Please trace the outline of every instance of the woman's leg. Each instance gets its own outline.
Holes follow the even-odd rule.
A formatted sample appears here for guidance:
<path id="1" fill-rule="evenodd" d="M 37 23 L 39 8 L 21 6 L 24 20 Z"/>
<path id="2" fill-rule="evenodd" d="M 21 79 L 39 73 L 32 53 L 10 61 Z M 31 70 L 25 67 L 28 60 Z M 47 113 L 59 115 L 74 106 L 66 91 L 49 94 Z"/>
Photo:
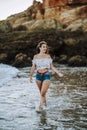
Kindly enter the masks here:
<path id="1" fill-rule="evenodd" d="M 43 106 L 46 102 L 46 93 L 50 85 L 50 80 L 44 80 L 42 84 L 41 93 L 41 98 L 40 107 L 44 107 Z"/>
<path id="2" fill-rule="evenodd" d="M 41 94 L 42 82 L 36 80 L 37 87 L 39 88 L 40 94 L 41 96 Z M 40 104 L 39 106 L 39 111 L 40 109 Z"/>
<path id="3" fill-rule="evenodd" d="M 40 92 L 41 92 L 42 84 L 42 75 L 37 73 L 36 76 L 36 81 L 37 87 L 38 87 Z"/>
<path id="4" fill-rule="evenodd" d="M 41 94 L 42 82 L 38 81 L 36 81 L 36 82 L 37 86 L 39 89 L 39 90 Z"/>

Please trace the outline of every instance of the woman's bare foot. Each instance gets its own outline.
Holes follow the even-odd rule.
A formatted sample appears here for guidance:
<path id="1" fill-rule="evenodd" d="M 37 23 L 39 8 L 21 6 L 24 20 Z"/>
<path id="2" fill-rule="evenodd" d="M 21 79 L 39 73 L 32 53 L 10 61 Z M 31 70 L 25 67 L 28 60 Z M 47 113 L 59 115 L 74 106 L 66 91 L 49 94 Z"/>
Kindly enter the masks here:
<path id="1" fill-rule="evenodd" d="M 43 110 L 43 106 L 40 105 L 39 107 L 39 111 L 42 111 Z"/>

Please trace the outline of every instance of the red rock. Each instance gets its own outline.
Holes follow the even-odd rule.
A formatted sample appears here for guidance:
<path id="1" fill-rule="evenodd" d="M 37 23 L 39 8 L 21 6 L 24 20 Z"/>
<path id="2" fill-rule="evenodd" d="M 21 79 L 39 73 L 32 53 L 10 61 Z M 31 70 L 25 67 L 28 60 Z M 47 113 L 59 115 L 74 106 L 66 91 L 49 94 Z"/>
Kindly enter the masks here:
<path id="1" fill-rule="evenodd" d="M 68 0 L 43 0 L 43 8 L 45 8 L 52 7 L 50 8 L 60 6 L 65 6 L 68 2 Z"/>
<path id="2" fill-rule="evenodd" d="M 47 7 L 53 8 L 59 6 L 66 6 L 68 4 L 74 4 L 79 3 L 77 4 L 82 3 L 87 3 L 87 0 L 43 0 L 43 4 L 42 2 L 43 6 L 43 8 L 49 8 Z"/>

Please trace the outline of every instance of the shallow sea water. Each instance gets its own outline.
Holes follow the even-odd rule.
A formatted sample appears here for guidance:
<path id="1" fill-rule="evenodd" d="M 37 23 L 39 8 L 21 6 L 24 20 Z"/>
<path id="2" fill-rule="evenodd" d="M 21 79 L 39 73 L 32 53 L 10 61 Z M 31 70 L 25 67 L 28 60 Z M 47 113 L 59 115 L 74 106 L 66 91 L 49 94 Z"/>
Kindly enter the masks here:
<path id="1" fill-rule="evenodd" d="M 17 68 L 2 64 L 0 64 L 0 130 L 87 130 L 87 68 L 85 67 L 74 67 L 74 68 L 56 64 L 56 67 L 65 75 L 61 78 L 58 78 L 52 71 L 51 74 L 51 84 L 49 90 L 48 88 L 47 97 L 47 109 L 38 114 L 35 110 L 36 103 L 37 104 L 39 104 L 40 98 L 39 90 L 37 88 L 35 81 L 35 75 L 34 73 L 33 79 L 33 83 L 29 83 L 29 77 L 30 67 L 20 68 L 22 69 L 17 69 Z"/>

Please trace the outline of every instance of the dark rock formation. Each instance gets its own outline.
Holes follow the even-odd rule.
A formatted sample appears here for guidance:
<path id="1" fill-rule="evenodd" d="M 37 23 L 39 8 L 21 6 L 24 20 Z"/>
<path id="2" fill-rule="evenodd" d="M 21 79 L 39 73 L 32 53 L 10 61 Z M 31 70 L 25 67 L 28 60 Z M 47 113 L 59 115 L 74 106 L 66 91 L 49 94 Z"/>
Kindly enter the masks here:
<path id="1" fill-rule="evenodd" d="M 69 59 L 68 64 L 70 66 L 87 66 L 87 57 L 78 55 L 74 56 L 73 57 Z"/>
<path id="2" fill-rule="evenodd" d="M 71 0 L 43 0 L 43 3 L 38 2 L 34 0 L 33 5 L 23 12 L 13 15 L 9 17 L 5 20 L 4 21 L 0 21 L 0 61 L 1 63 L 5 63 L 13 65 L 17 67 L 27 66 L 31 65 L 31 60 L 36 52 L 36 50 L 35 49 L 38 43 L 39 42 L 43 40 L 47 41 L 49 46 L 50 46 L 50 52 L 51 56 L 55 59 L 53 60 L 59 63 L 67 63 L 71 66 L 87 66 L 86 62 L 87 52 L 87 4 L 86 6 L 87 1 L 85 0 L 77 0 L 79 1 Z M 76 56 L 79 55 L 79 58 Z M 74 61 L 76 61 L 75 63 L 74 65 Z"/>
<path id="3" fill-rule="evenodd" d="M 8 57 L 6 53 L 1 53 L 0 56 L 0 63 L 6 63 L 7 61 L 7 57 Z"/>
<path id="4" fill-rule="evenodd" d="M 4 53 L 6 54 L 6 57 L 4 56 L 6 58 L 4 62 L 5 63 L 11 64 L 18 67 L 19 66 L 29 66 L 31 63 L 31 59 L 32 59 L 34 54 L 36 54 L 36 50 L 35 49 L 38 43 L 43 40 L 47 41 L 47 42 L 50 47 L 50 53 L 52 57 L 60 57 L 55 61 L 58 61 L 60 63 L 68 63 L 68 59 L 69 59 L 74 56 L 77 55 L 83 56 L 87 57 L 87 34 L 82 32 L 70 32 L 58 31 L 54 29 L 39 29 L 31 32 L 27 31 L 18 32 L 20 31 L 11 32 L 7 33 L 0 33 L 0 50 L 1 54 Z M 85 64 L 80 64 L 85 66 L 87 65 Z M 3 60 L 0 61 L 3 62 Z"/>
<path id="5" fill-rule="evenodd" d="M 9 32 L 7 31 L 12 31 L 12 26 L 9 22 L 4 20 L 5 21 L 0 21 L 0 32 L 4 32 L 6 31 Z"/>
<path id="6" fill-rule="evenodd" d="M 15 60 L 13 64 L 11 65 L 18 67 L 23 67 L 29 65 L 31 65 L 31 59 L 29 59 L 27 55 L 22 53 L 20 53 L 15 56 Z"/>

